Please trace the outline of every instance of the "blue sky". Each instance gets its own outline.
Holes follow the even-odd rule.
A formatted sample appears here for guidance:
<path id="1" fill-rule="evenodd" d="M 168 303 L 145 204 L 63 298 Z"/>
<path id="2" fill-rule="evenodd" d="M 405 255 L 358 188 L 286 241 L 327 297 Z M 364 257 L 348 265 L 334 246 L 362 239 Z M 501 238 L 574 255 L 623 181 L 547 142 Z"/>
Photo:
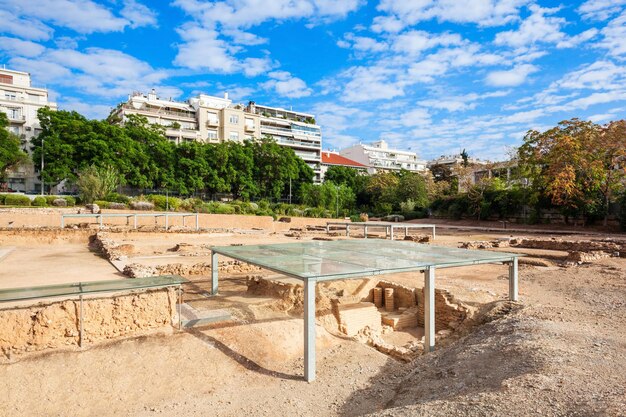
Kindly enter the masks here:
<path id="1" fill-rule="evenodd" d="M 527 129 L 546 129 L 565 119 L 577 117 L 601 123 L 624 118 L 626 103 L 626 0 L 588 0 L 584 1 L 480 0 L 227 0 L 208 2 L 196 0 L 109 0 L 0 0 L 0 64 L 31 73 L 35 84 L 46 86 L 61 109 L 76 110 L 89 117 L 102 118 L 132 91 L 147 92 L 154 87 L 162 98 L 186 99 L 199 92 L 218 95 L 228 92 L 237 102 L 246 100 L 313 113 L 322 127 L 325 149 L 339 149 L 355 143 L 386 139 L 392 146 L 415 151 L 425 159 L 466 149 L 471 156 L 494 160 L 504 159 L 511 148 L 520 144 Z"/>

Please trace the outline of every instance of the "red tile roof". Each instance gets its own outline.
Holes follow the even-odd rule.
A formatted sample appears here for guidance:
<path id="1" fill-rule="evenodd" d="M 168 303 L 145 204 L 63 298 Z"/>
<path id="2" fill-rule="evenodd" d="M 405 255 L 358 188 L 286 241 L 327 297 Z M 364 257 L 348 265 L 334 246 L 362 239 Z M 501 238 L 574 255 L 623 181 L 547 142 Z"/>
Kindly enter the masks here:
<path id="1" fill-rule="evenodd" d="M 321 159 L 322 164 L 344 166 L 360 168 L 367 168 L 367 166 L 353 160 L 344 157 L 336 153 L 328 152 L 322 152 L 322 161 Z"/>

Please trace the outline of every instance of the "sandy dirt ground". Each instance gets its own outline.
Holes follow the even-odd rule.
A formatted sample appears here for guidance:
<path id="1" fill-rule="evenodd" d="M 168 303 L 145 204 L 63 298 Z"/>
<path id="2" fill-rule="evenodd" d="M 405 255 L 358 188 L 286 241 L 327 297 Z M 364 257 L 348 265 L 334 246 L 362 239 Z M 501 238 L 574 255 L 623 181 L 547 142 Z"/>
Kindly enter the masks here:
<path id="1" fill-rule="evenodd" d="M 508 269 L 502 265 L 487 265 L 441 270 L 437 275 L 437 285 L 480 311 L 475 324 L 441 341 L 435 352 L 421 356 L 409 363 L 400 362 L 360 342 L 329 331 L 320 323 L 317 327 L 317 381 L 303 382 L 303 319 L 271 307 L 274 299 L 246 294 L 245 273 L 221 274 L 220 297 L 206 298 L 202 292 L 209 288 L 208 276 L 194 276 L 184 298 L 198 309 L 224 308 L 233 313 L 232 321 L 180 332 L 174 329 L 141 337 L 122 339 L 90 346 L 16 356 L 0 365 L 0 416 L 150 416 L 157 415 L 202 416 L 281 415 L 308 416 L 404 415 L 411 416 L 623 416 L 626 405 L 626 258 L 609 258 L 578 266 L 560 267 L 552 258 L 550 266 L 520 265 L 520 303 L 506 303 Z M 0 249 L 12 248 L 0 261 L 0 287 L 36 285 L 53 280 L 124 279 L 111 264 L 87 248 L 89 230 L 31 232 L 0 230 Z M 136 247 L 127 261 L 153 264 L 210 262 L 209 255 L 185 256 L 169 250 L 177 243 L 188 243 L 200 248 L 204 245 L 296 241 L 275 229 L 193 234 L 113 232 L 112 239 Z M 435 244 L 457 246 L 461 241 L 493 239 L 507 235 L 466 231 L 441 231 Z M 385 275 L 388 280 L 421 289 L 423 280 L 420 273 Z M 403 343 L 422 336 L 418 330 L 391 333 L 387 338 Z M 227 221 L 221 227 L 233 229 Z"/>

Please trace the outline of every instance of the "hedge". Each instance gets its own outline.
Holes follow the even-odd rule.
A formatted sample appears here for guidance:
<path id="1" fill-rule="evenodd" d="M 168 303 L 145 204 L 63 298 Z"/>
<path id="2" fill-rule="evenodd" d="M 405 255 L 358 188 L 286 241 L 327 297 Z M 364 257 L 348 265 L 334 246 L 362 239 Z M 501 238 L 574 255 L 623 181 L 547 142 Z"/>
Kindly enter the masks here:
<path id="1" fill-rule="evenodd" d="M 44 207 L 48 205 L 47 200 L 45 197 L 41 196 L 38 196 L 34 198 L 32 202 L 32 205 L 38 207 Z"/>
<path id="2" fill-rule="evenodd" d="M 5 196 L 4 205 L 25 206 L 30 206 L 31 202 L 30 198 L 24 195 L 18 194 L 10 194 Z"/>

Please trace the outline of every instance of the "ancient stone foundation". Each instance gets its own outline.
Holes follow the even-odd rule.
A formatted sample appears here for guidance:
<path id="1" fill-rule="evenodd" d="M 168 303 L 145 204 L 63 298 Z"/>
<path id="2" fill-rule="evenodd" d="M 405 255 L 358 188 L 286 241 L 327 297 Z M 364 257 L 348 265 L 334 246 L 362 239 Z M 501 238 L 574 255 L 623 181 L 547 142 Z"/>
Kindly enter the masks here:
<path id="1" fill-rule="evenodd" d="M 124 336 L 139 334 L 143 331 L 171 326 L 176 312 L 176 293 L 174 289 L 157 289 L 103 298 L 85 298 L 83 302 L 83 344 Z M 10 308 L 0 310 L 0 350 L 7 356 L 15 353 L 36 351 L 67 346 L 77 346 L 79 342 L 79 300 L 67 300 L 31 306 Z"/>

